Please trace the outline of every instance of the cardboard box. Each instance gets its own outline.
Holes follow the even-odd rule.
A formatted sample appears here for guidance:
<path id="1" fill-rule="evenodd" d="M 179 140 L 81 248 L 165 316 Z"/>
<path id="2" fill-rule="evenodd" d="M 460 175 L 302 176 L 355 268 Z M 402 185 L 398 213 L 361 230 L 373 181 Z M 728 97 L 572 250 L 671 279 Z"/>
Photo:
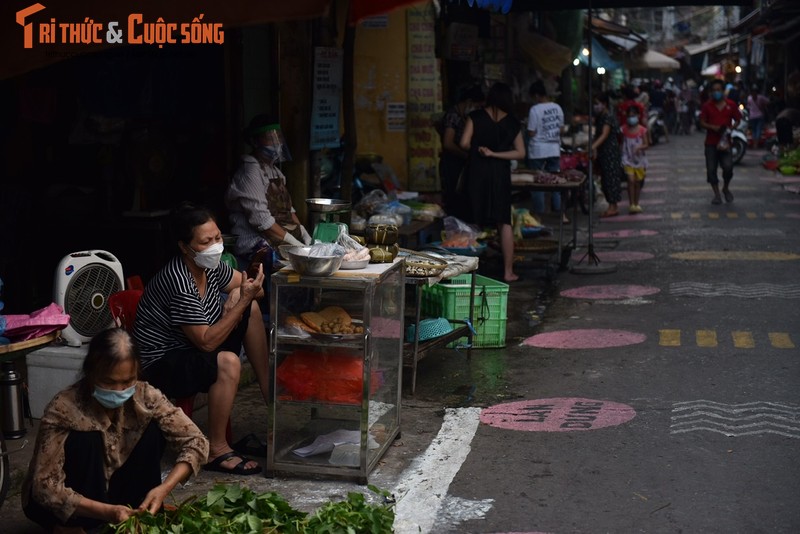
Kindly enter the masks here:
<path id="1" fill-rule="evenodd" d="M 81 374 L 82 365 L 88 350 L 88 343 L 78 347 L 51 345 L 31 352 L 26 355 L 29 398 L 32 417 L 38 419 L 42 417 L 45 408 L 55 394 L 78 380 Z"/>

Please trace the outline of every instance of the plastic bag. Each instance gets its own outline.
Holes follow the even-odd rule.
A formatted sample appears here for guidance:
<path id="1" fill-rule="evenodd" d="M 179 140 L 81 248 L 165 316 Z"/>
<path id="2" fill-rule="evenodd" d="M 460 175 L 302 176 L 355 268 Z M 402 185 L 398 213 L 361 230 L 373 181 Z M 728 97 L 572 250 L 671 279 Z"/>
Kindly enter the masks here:
<path id="1" fill-rule="evenodd" d="M 355 404 L 361 403 L 363 387 L 363 359 L 360 354 L 330 348 L 324 353 L 298 350 L 289 355 L 277 368 L 276 377 L 279 386 L 294 400 L 314 400 Z M 373 395 L 381 385 L 380 374 L 373 370 L 370 380 L 370 390 Z"/>
<path id="2" fill-rule="evenodd" d="M 366 194 L 354 207 L 355 211 L 366 218 L 367 218 L 378 210 L 380 206 L 389 202 L 388 197 L 384 191 L 377 189 Z"/>
<path id="3" fill-rule="evenodd" d="M 346 252 L 343 246 L 337 243 L 316 243 L 309 247 L 308 257 L 321 257 L 340 256 L 344 256 Z"/>
<path id="4" fill-rule="evenodd" d="M 444 217 L 444 227 L 445 237 L 441 245 L 444 247 L 455 248 L 466 248 L 478 246 L 478 237 L 482 231 L 477 227 L 452 216 Z"/>
<path id="5" fill-rule="evenodd" d="M 345 250 L 344 261 L 351 261 L 368 260 L 370 257 L 369 250 L 366 246 L 362 245 L 346 233 L 342 233 L 337 240 L 337 244 L 341 245 Z"/>
<path id="6" fill-rule="evenodd" d="M 412 217 L 412 208 L 396 200 L 394 200 L 379 206 L 375 212 L 375 214 L 386 215 L 392 215 L 399 216 L 402 220 L 401 224 L 410 224 Z"/>

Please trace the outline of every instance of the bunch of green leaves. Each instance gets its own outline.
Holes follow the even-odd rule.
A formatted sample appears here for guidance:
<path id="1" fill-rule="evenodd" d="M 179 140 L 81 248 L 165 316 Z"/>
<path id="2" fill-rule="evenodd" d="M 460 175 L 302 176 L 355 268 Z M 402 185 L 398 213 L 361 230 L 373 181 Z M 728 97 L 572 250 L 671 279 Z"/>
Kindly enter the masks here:
<path id="1" fill-rule="evenodd" d="M 345 501 L 328 503 L 312 515 L 295 509 L 282 497 L 274 492 L 256 493 L 243 486 L 228 484 L 220 484 L 211 489 L 204 498 L 191 497 L 175 507 L 166 507 L 155 515 L 147 512 L 134 515 L 126 521 L 106 527 L 105 533 L 126 534 L 309 534 L 339 533 L 356 534 L 387 534 L 392 532 L 394 518 L 393 501 L 388 493 L 371 485 L 369 489 L 383 497 L 383 503 L 376 505 L 369 504 L 362 493 L 351 492 Z"/>

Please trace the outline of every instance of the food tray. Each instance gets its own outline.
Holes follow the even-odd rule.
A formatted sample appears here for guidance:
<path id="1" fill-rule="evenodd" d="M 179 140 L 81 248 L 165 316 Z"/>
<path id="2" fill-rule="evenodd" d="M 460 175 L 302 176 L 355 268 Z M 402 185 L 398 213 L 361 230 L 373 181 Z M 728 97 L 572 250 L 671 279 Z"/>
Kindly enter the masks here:
<path id="1" fill-rule="evenodd" d="M 411 277 L 424 277 L 439 276 L 446 268 L 448 264 L 445 260 L 437 257 L 420 252 L 406 249 L 400 249 L 400 255 L 404 257 L 406 276 Z"/>
<path id="2" fill-rule="evenodd" d="M 366 268 L 370 262 L 370 258 L 367 258 L 363 260 L 347 261 L 343 261 L 340 267 L 340 270 L 357 270 Z"/>
<path id="3" fill-rule="evenodd" d="M 332 334 L 317 332 L 311 332 L 309 333 L 312 338 L 324 341 L 354 341 L 364 339 L 365 332 L 350 334 Z M 352 319 L 351 323 L 356 326 L 363 326 L 363 321 L 361 320 Z"/>
<path id="4" fill-rule="evenodd" d="M 429 243 L 430 247 L 439 247 L 443 249 L 453 253 L 457 255 L 468 256 L 479 256 L 485 251 L 487 247 L 486 243 L 480 243 L 474 247 L 465 247 L 461 248 L 455 247 L 443 247 L 440 241 Z"/>

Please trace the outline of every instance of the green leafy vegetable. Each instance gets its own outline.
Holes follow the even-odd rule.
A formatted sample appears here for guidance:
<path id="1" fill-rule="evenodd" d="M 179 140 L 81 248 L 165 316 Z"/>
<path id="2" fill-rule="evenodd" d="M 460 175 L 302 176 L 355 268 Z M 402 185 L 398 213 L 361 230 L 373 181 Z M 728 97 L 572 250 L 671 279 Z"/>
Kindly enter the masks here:
<path id="1" fill-rule="evenodd" d="M 327 533 L 370 534 L 388 534 L 393 532 L 394 514 L 394 501 L 389 493 L 372 485 L 367 485 L 371 491 L 382 496 L 382 502 L 377 505 L 369 504 L 362 493 L 351 492 L 345 501 L 327 503 L 312 515 L 294 509 L 285 499 L 275 492 L 255 493 L 245 486 L 220 484 L 210 490 L 204 498 L 195 496 L 189 498 L 175 507 L 166 507 L 155 515 L 147 512 L 138 514 L 119 524 L 107 526 L 104 532 L 118 534 L 319 534 Z"/>

